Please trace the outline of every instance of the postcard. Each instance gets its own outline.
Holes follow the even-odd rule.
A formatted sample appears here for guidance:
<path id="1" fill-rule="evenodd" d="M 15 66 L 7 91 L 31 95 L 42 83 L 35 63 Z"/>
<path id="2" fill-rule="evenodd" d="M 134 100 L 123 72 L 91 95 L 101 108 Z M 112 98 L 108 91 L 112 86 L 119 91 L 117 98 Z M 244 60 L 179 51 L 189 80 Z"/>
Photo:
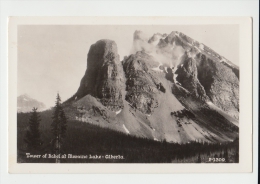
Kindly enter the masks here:
<path id="1" fill-rule="evenodd" d="M 252 19 L 248 17 L 9 17 L 9 110 L 9 173 L 187 173 L 252 172 L 252 25 Z"/>

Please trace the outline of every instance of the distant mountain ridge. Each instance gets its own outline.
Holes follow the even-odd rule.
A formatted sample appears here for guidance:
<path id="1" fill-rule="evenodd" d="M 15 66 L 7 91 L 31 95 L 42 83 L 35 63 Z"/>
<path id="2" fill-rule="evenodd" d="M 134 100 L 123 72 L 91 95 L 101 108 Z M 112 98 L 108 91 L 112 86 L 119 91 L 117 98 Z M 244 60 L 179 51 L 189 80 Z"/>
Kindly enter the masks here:
<path id="1" fill-rule="evenodd" d="M 35 106 L 38 110 L 39 111 L 45 110 L 46 108 L 45 104 L 36 100 L 32 98 L 28 95 L 26 94 L 24 94 L 17 97 L 17 112 L 28 112 L 32 111 L 32 110 Z"/>

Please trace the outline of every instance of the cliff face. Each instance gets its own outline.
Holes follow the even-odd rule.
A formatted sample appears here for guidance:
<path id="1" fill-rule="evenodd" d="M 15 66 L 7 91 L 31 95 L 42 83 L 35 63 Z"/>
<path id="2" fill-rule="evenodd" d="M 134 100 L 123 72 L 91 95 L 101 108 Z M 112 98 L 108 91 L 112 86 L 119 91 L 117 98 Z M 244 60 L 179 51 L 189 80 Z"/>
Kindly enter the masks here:
<path id="1" fill-rule="evenodd" d="M 80 86 L 75 96 L 77 98 L 81 98 L 88 94 L 98 98 L 102 104 L 112 110 L 118 111 L 118 110 L 123 108 L 121 88 L 122 78 L 122 72 L 120 72 L 120 67 L 119 56 L 117 52 L 117 46 L 115 42 L 110 40 L 100 40 L 91 46 L 88 55 L 87 65 L 87 69 L 85 74 L 81 81 Z"/>
<path id="2" fill-rule="evenodd" d="M 186 55 L 183 60 L 181 65 L 178 65 L 175 74 L 176 78 L 175 78 L 178 83 L 196 97 L 204 101 L 210 101 L 218 107 L 225 111 L 232 116 L 237 119 L 239 119 L 239 80 L 235 73 L 228 67 L 219 62 L 207 58 L 204 54 L 198 53 L 195 58 L 191 58 Z"/>
<path id="3" fill-rule="evenodd" d="M 123 68 L 125 73 L 126 81 L 126 91 L 127 91 L 125 99 L 135 108 L 146 114 L 151 114 L 158 104 L 158 102 L 154 95 L 160 90 L 163 91 L 163 87 L 154 76 L 150 73 L 151 68 L 156 66 L 160 63 L 157 62 L 150 56 L 144 52 L 137 52 L 135 55 L 131 55 L 123 61 Z"/>
<path id="4" fill-rule="evenodd" d="M 237 119 L 239 118 L 239 80 L 235 73 L 232 70 L 232 69 L 220 63 L 215 61 L 208 58 L 202 54 L 198 54 L 196 58 L 197 62 L 198 70 L 198 78 L 201 84 L 203 85 L 207 95 L 212 103 L 224 110 Z"/>
<path id="5" fill-rule="evenodd" d="M 205 100 L 207 99 L 206 93 L 203 87 L 199 81 L 198 78 L 198 72 L 195 60 L 186 56 L 184 60 L 182 65 L 178 65 L 178 68 L 175 73 L 176 75 L 176 81 L 178 81 L 181 85 L 183 87 L 188 90 L 191 94 L 200 99 Z"/>

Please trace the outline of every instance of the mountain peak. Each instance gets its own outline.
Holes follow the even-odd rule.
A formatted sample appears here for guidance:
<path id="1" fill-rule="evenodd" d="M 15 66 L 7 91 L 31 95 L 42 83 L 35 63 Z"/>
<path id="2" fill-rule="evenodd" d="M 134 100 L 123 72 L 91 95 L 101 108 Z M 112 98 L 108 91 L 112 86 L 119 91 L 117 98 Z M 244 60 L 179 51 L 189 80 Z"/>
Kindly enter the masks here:
<path id="1" fill-rule="evenodd" d="M 119 81 L 122 76 L 120 76 L 121 72 L 119 72 L 120 68 L 117 66 L 120 64 L 119 57 L 117 50 L 117 46 L 115 42 L 111 40 L 100 40 L 91 46 L 88 54 L 87 65 L 87 69 L 85 74 L 81 81 L 80 86 L 76 94 L 76 97 L 79 98 L 83 97 L 89 94 L 100 99 L 102 104 L 106 106 L 112 110 L 118 110 L 122 107 L 121 90 L 120 92 Z"/>
<path id="2" fill-rule="evenodd" d="M 146 41 L 147 39 L 146 35 L 141 31 L 140 30 L 136 30 L 134 33 L 133 38 L 134 42 L 135 40 L 139 40 Z"/>
<path id="3" fill-rule="evenodd" d="M 30 112 L 34 107 L 38 108 L 39 111 L 45 110 L 46 108 L 45 104 L 43 104 L 43 103 L 36 100 L 32 98 L 27 94 L 23 94 L 17 97 L 17 111 L 20 112 Z"/>
<path id="4" fill-rule="evenodd" d="M 23 97 L 32 98 L 26 93 L 23 94 L 18 97 Z"/>

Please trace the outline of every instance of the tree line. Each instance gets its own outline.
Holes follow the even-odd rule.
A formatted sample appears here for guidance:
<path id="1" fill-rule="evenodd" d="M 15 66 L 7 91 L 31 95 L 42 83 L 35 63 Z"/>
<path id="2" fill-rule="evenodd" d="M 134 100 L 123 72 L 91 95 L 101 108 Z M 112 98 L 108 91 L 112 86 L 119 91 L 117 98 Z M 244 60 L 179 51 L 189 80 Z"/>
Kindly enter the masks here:
<path id="1" fill-rule="evenodd" d="M 51 141 L 51 145 L 52 149 L 55 154 L 61 154 L 61 147 L 63 143 L 63 141 L 66 135 L 67 125 L 67 118 L 61 104 L 61 99 L 59 93 L 58 93 L 56 97 L 55 105 L 52 117 L 51 129 L 53 136 L 52 140 Z M 37 112 L 37 108 L 34 107 L 32 110 L 31 115 L 29 119 L 28 125 L 28 129 L 25 135 L 24 141 L 25 141 L 27 147 L 27 151 L 34 152 L 36 152 L 41 151 L 43 142 L 41 139 L 41 133 L 39 127 L 41 119 L 39 113 Z M 60 163 L 60 158 L 56 158 L 56 163 Z"/>
<path id="2" fill-rule="evenodd" d="M 57 95 L 54 108 L 52 110 L 39 113 L 35 107 L 30 114 L 26 113 L 19 113 L 17 118 L 18 134 L 18 162 L 34 163 L 49 163 L 58 162 L 68 163 L 99 162 L 104 163 L 108 162 L 141 163 L 167 163 L 171 162 L 184 163 L 203 163 L 210 158 L 225 158 L 225 162 L 239 163 L 239 140 L 237 139 L 232 142 L 226 143 L 214 143 L 193 141 L 189 143 L 185 144 L 172 143 L 164 141 L 156 141 L 146 138 L 142 138 L 129 135 L 96 125 L 71 119 L 67 120 L 67 109 L 61 103 L 60 95 Z M 91 154 L 104 155 L 108 154 L 115 155 L 123 155 L 125 159 L 121 160 L 103 160 L 61 159 L 26 159 L 24 155 L 29 151 L 32 153 L 72 154 L 79 155 Z"/>

